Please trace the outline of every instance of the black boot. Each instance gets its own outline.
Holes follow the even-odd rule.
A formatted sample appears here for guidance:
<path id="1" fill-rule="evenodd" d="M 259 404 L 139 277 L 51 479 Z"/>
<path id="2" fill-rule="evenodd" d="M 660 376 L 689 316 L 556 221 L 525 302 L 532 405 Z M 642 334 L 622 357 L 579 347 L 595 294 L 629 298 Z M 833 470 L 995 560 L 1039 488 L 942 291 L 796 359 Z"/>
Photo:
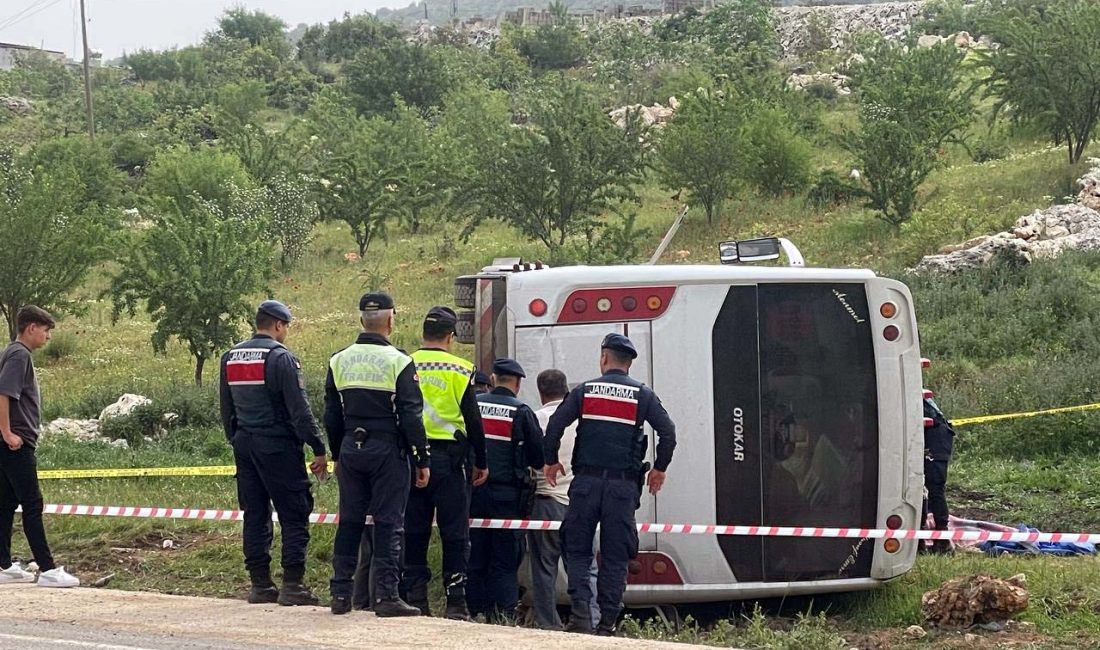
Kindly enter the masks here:
<path id="1" fill-rule="evenodd" d="M 617 628 L 613 622 L 608 624 L 601 620 L 595 631 L 596 636 L 609 637 L 614 637 L 617 633 Z"/>
<path id="2" fill-rule="evenodd" d="M 446 593 L 446 604 L 445 617 L 451 620 L 470 621 L 471 617 L 466 602 L 465 586 L 466 578 L 465 574 L 455 574 L 447 576 L 445 589 Z"/>
<path id="3" fill-rule="evenodd" d="M 249 604 L 268 604 L 277 602 L 279 595 L 279 591 L 275 586 L 271 578 L 270 569 L 259 569 L 250 571 L 251 585 L 251 589 L 248 598 Z"/>
<path id="4" fill-rule="evenodd" d="M 279 593 L 278 604 L 285 606 L 318 606 L 320 601 L 304 584 L 304 576 L 305 570 L 304 566 L 284 567 L 283 586 Z"/>
<path id="5" fill-rule="evenodd" d="M 398 597 L 387 599 L 380 599 L 376 601 L 373 609 L 377 617 L 398 617 L 419 616 L 421 613 L 420 609 L 409 604 Z"/>
<path id="6" fill-rule="evenodd" d="M 406 592 L 407 602 L 418 609 L 423 616 L 431 616 L 427 582 L 416 580 L 407 584 Z"/>
<path id="7" fill-rule="evenodd" d="M 330 609 L 333 615 L 346 615 L 351 611 L 352 607 L 351 597 L 347 596 L 333 596 Z"/>
<path id="8" fill-rule="evenodd" d="M 590 634 L 594 631 L 591 618 L 591 612 L 587 603 L 573 602 L 571 609 L 568 623 L 565 627 L 565 631 L 571 633 Z"/>
<path id="9" fill-rule="evenodd" d="M 949 540 L 934 540 L 929 553 L 937 555 L 946 555 L 952 553 L 952 548 Z"/>

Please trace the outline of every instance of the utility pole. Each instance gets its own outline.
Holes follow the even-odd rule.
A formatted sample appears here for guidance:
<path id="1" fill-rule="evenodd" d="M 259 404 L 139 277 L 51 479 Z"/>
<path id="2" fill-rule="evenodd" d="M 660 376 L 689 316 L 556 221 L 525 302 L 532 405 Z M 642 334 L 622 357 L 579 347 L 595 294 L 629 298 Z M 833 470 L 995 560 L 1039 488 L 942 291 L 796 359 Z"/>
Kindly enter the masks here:
<path id="1" fill-rule="evenodd" d="M 95 136 L 94 115 L 91 81 L 90 66 L 90 51 L 88 43 L 87 24 L 85 5 L 85 0 L 80 0 L 81 20 L 83 43 L 83 66 L 85 99 L 87 119 L 87 126 L 89 137 L 94 140 Z"/>

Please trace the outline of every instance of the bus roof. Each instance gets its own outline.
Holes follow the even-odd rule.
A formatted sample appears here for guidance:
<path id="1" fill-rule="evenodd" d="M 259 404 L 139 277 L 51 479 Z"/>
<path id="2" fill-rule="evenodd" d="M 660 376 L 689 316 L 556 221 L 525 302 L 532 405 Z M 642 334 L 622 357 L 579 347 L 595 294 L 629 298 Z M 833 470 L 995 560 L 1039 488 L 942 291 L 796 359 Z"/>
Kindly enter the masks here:
<path id="1" fill-rule="evenodd" d="M 774 282 L 863 281 L 877 277 L 872 271 L 864 269 L 840 269 L 739 265 L 668 265 L 592 266 L 573 266 L 509 273 L 508 282 L 513 288 L 534 289 L 545 287 L 557 288 L 564 284 L 598 287 L 603 286 L 624 286 L 658 284 L 672 285 L 721 283 Z"/>

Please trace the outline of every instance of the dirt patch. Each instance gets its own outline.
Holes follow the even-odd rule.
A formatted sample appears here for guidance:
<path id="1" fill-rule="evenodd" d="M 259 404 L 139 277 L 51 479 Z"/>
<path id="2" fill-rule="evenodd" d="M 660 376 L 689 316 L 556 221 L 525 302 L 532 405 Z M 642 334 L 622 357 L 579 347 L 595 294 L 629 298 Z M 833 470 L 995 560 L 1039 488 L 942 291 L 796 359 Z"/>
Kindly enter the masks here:
<path id="1" fill-rule="evenodd" d="M 1073 648 L 1080 647 L 1077 642 L 1056 641 L 1025 626 L 1011 625 L 1002 632 L 989 632 L 980 630 L 965 632 L 945 632 L 930 630 L 925 637 L 918 639 L 908 638 L 903 630 L 883 630 L 862 634 L 844 636 L 851 646 L 860 650 L 884 650 L 933 647 L 966 650 L 997 650 L 1015 648 Z"/>

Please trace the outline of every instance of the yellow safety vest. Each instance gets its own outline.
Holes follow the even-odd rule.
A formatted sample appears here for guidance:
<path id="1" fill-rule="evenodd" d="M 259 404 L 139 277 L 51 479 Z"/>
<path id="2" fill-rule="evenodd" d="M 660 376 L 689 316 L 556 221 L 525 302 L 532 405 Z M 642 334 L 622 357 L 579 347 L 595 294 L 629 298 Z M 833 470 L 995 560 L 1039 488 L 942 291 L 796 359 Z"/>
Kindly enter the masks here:
<path id="1" fill-rule="evenodd" d="M 398 376 L 413 360 L 394 346 L 369 344 L 354 344 L 332 356 L 330 360 L 330 365 L 337 390 L 358 389 L 374 390 L 395 393 Z"/>
<path id="2" fill-rule="evenodd" d="M 464 359 L 440 350 L 429 350 L 421 349 L 411 354 L 415 363 L 424 404 L 423 413 L 423 422 L 428 440 L 456 440 L 455 434 L 460 431 L 465 433 L 466 425 L 461 410 L 462 399 L 471 382 L 474 369 L 473 364 Z"/>

